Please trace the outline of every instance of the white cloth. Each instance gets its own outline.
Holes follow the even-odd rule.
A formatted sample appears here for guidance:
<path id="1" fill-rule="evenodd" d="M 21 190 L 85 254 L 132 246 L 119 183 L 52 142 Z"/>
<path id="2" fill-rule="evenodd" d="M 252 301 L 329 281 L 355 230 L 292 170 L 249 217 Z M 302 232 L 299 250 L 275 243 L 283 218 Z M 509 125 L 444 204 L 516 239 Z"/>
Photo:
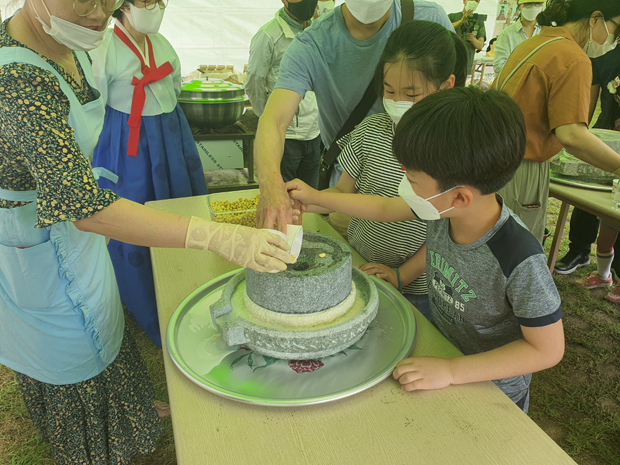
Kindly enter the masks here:
<path id="1" fill-rule="evenodd" d="M 142 78 L 141 64 L 139 59 L 130 48 L 125 45 L 110 29 L 102 45 L 90 53 L 93 63 L 93 72 L 103 99 L 109 106 L 116 110 L 127 114 L 131 113 L 132 100 L 134 88 L 132 84 L 133 77 Z M 159 81 L 152 83 L 145 87 L 146 99 L 142 116 L 154 116 L 171 112 L 175 109 L 181 89 L 181 75 L 179 58 L 169 42 L 160 34 L 149 35 L 153 48 L 156 65 L 160 66 L 168 60 L 171 64 L 174 70 L 172 74 Z M 119 21 L 115 22 L 135 44 L 130 34 Z M 145 62 L 149 65 L 147 48 Z"/>
<path id="2" fill-rule="evenodd" d="M 496 75 L 499 75 L 510 55 L 515 49 L 519 45 L 528 38 L 527 34 L 520 19 L 503 30 L 498 37 L 495 46 L 494 70 Z M 533 36 L 539 35 L 542 26 L 535 24 Z"/>
<path id="3" fill-rule="evenodd" d="M 276 15 L 274 19 L 263 26 L 252 39 L 250 47 L 250 54 L 247 73 L 246 90 L 256 116 L 261 116 L 265 108 L 268 98 L 275 86 L 280 70 L 280 63 L 286 50 L 296 35 L 304 30 L 300 25 L 294 32 L 287 20 L 294 21 L 285 17 L 286 13 L 281 8 Z M 286 132 L 286 139 L 303 140 L 311 140 L 316 138 L 320 132 L 318 122 L 318 106 L 314 92 L 307 92 L 305 97 L 301 102 L 294 118 Z"/>

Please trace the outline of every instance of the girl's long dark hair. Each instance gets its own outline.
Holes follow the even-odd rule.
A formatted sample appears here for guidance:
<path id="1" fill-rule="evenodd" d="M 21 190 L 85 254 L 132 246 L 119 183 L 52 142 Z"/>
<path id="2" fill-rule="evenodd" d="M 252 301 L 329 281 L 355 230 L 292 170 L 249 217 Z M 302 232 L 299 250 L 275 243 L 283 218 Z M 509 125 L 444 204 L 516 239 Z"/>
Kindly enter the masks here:
<path id="1" fill-rule="evenodd" d="M 404 24 L 393 32 L 387 43 L 376 70 L 375 82 L 377 82 L 379 95 L 383 95 L 383 78 L 385 65 L 390 63 L 407 62 L 410 68 L 423 74 L 428 81 L 432 83 L 438 88 L 453 74 L 455 75 L 455 87 L 461 87 L 465 85 L 467 76 L 467 51 L 464 43 L 458 36 L 437 23 L 414 20 Z"/>

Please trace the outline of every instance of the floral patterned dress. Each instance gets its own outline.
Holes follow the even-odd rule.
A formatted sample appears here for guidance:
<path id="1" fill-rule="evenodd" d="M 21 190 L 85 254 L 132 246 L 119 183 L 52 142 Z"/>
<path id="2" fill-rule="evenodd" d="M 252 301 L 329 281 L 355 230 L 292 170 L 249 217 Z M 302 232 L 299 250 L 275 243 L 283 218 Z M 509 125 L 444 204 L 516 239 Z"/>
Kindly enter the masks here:
<path id="1" fill-rule="evenodd" d="M 0 189 L 18 191 L 37 190 L 37 227 L 46 227 L 61 221 L 74 221 L 90 217 L 119 199 L 113 192 L 99 188 L 92 174 L 90 164 L 82 154 L 73 136 L 73 129 L 68 125 L 69 101 L 61 90 L 57 79 L 49 72 L 29 64 L 16 63 L 0 67 Z M 155 442 L 163 431 L 154 406 L 155 392 L 141 358 L 126 329 L 117 359 L 96 377 L 75 384 L 54 385 L 41 382 L 16 372 L 26 406 L 42 437 L 51 444 L 52 453 L 58 464 L 127 464 L 132 456 L 150 454 L 155 448 Z M 82 85 L 78 83 L 56 63 L 48 61 L 70 85 L 82 105 L 95 100 L 95 96 L 78 64 Z M 0 47 L 19 47 L 23 45 L 10 37 L 6 30 L 8 19 L 0 27 Z M 0 208 L 17 208 L 26 203 L 0 200 Z"/>

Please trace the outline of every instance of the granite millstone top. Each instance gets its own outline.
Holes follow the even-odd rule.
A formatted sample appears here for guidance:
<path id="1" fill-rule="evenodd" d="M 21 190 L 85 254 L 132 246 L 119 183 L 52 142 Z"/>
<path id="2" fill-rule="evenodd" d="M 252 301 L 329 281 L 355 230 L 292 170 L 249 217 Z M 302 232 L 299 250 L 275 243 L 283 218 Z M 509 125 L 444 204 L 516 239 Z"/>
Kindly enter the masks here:
<path id="1" fill-rule="evenodd" d="M 345 243 L 334 238 L 314 233 L 305 233 L 300 254 L 296 263 L 288 266 L 287 270 L 275 274 L 258 272 L 246 269 L 247 294 L 254 303 L 269 310 L 284 313 L 314 313 L 329 309 L 341 303 L 351 292 L 352 274 L 352 259 L 350 251 Z"/>
<path id="2" fill-rule="evenodd" d="M 226 284 L 220 300 L 211 306 L 211 313 L 213 322 L 227 344 L 231 346 L 243 344 L 264 355 L 281 359 L 306 360 L 330 356 L 349 347 L 362 337 L 371 321 L 375 318 L 379 305 L 378 291 L 371 279 L 358 269 L 353 269 L 352 277 L 358 290 L 356 303 L 350 312 L 344 317 L 344 321 L 336 321 L 327 327 L 302 330 L 284 330 L 260 326 L 243 318 L 243 312 L 232 304 L 234 291 L 243 280 L 243 273 L 239 273 Z"/>

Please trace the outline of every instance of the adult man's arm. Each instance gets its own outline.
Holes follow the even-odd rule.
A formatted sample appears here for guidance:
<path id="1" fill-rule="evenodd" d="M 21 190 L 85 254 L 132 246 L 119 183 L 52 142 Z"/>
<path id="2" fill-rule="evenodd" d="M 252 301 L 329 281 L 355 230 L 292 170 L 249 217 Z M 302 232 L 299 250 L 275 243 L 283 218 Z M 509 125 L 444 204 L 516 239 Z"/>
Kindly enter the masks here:
<path id="1" fill-rule="evenodd" d="M 483 49 L 485 38 L 483 37 L 478 37 L 477 39 L 473 33 L 468 33 L 467 36 L 468 41 L 472 44 L 476 51 L 479 51 Z"/>
<path id="2" fill-rule="evenodd" d="M 468 22 L 468 18 L 472 13 L 473 15 L 473 11 L 469 10 L 468 11 L 464 11 L 460 13 L 455 13 L 448 15 L 448 17 L 454 29 L 455 29 L 462 25 L 463 24 L 467 24 Z"/>
<path id="3" fill-rule="evenodd" d="M 471 40 L 468 33 L 468 38 L 477 51 L 481 51 L 484 47 L 484 44 L 486 40 L 486 31 L 485 27 L 484 22 L 479 22 L 478 34 L 476 38 L 473 33 Z"/>
<path id="4" fill-rule="evenodd" d="M 291 203 L 281 174 L 280 167 L 283 154 L 287 128 L 288 128 L 298 108 L 302 98 L 297 92 L 284 89 L 274 89 L 260 118 L 255 141 L 255 161 L 258 173 L 261 195 L 257 211 L 257 219 L 258 227 L 272 229 L 277 221 L 279 231 L 286 233 L 286 225 L 292 223 L 292 212 Z"/>

